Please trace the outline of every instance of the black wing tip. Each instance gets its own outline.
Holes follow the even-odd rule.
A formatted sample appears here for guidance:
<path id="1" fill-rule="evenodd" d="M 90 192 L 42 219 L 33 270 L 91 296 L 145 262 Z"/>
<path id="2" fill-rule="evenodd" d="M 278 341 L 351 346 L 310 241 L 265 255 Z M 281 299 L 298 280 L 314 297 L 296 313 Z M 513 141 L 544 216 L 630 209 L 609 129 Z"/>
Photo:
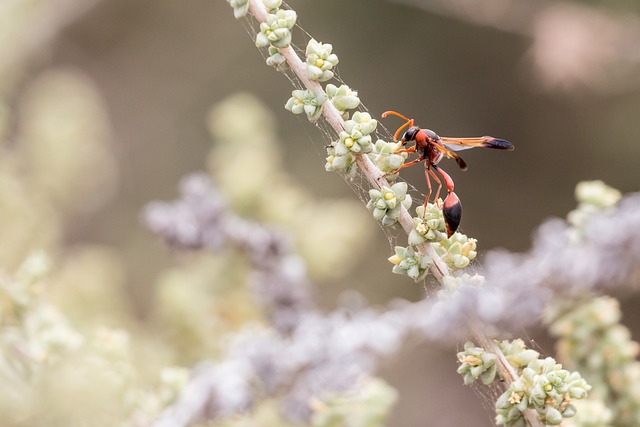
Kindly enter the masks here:
<path id="1" fill-rule="evenodd" d="M 484 147 L 488 148 L 504 150 L 511 151 L 515 148 L 512 143 L 506 140 L 494 138 L 489 136 L 482 137 L 488 140 L 484 145 Z"/>
<path id="2" fill-rule="evenodd" d="M 455 158 L 456 163 L 457 163 L 461 170 L 467 170 L 468 168 L 466 163 L 461 157 L 457 156 Z"/>

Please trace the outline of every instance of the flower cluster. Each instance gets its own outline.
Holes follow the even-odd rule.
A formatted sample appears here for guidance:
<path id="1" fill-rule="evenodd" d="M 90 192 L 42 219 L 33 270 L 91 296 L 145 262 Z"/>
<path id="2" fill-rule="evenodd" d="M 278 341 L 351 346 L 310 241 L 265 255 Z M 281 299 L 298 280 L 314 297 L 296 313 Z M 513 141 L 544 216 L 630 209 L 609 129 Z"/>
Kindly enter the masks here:
<path id="1" fill-rule="evenodd" d="M 370 114 L 357 111 L 354 113 L 351 120 L 347 120 L 344 125 L 345 130 L 340 133 L 340 143 L 341 143 L 352 152 L 356 154 L 363 153 L 368 153 L 372 151 L 372 140 L 370 134 L 377 128 L 377 121 L 371 118 Z"/>
<path id="2" fill-rule="evenodd" d="M 308 77 L 312 80 L 320 82 L 324 82 L 333 78 L 334 74 L 332 69 L 339 61 L 337 55 L 332 53 L 332 45 L 318 42 L 314 39 L 311 39 L 308 43 L 306 50 L 307 72 Z"/>
<path id="3" fill-rule="evenodd" d="M 516 339 L 512 341 L 504 340 L 498 343 L 500 349 L 511 366 L 517 369 L 525 367 L 534 360 L 539 358 L 540 354 L 536 351 L 531 349 L 527 349 L 522 339 Z"/>
<path id="4" fill-rule="evenodd" d="M 2 317 L 4 328 L 0 328 L 0 341 L 4 355 L 3 362 L 0 366 L 0 375 L 7 378 L 20 378 L 25 380 L 41 370 L 42 366 L 50 366 L 66 356 L 70 352 L 78 348 L 83 342 L 83 337 L 71 326 L 66 318 L 52 305 L 46 303 L 43 298 L 42 281 L 50 269 L 51 260 L 43 253 L 39 252 L 33 254 L 24 261 L 14 276 L 0 276 L 0 305 L 3 309 Z"/>
<path id="5" fill-rule="evenodd" d="M 441 241 L 433 246 L 438 254 L 449 267 L 456 269 L 461 269 L 467 267 L 472 260 L 477 256 L 476 248 L 477 244 L 477 240 L 469 237 L 461 233 L 457 232 L 447 239 Z"/>
<path id="6" fill-rule="evenodd" d="M 383 225 L 387 226 L 395 224 L 400 213 L 401 207 L 407 209 L 411 206 L 412 202 L 411 196 L 407 194 L 408 188 L 406 182 L 400 182 L 388 187 L 382 187 L 380 190 L 374 189 L 369 190 L 370 200 L 367 205 L 368 209 L 372 210 L 374 219 L 381 221 Z"/>
<path id="7" fill-rule="evenodd" d="M 285 105 L 285 108 L 295 114 L 305 113 L 310 122 L 315 122 L 320 118 L 322 111 L 322 106 L 326 99 L 326 94 L 322 91 L 315 93 L 308 90 L 292 90 L 292 96 Z"/>
<path id="8" fill-rule="evenodd" d="M 260 28 L 260 32 L 257 34 L 255 43 L 257 47 L 268 47 L 268 51 L 269 55 L 266 60 L 267 65 L 277 67 L 286 64 L 284 56 L 280 53 L 280 49 L 289 47 L 291 42 L 291 30 L 295 24 L 297 16 L 294 10 L 277 10 L 281 4 L 281 0 L 264 1 L 266 8 L 274 13 L 270 13 L 265 22 L 261 23 Z M 239 9 L 234 8 L 234 13 Z"/>
<path id="9" fill-rule="evenodd" d="M 334 394 L 322 400 L 314 400 L 310 403 L 314 411 L 311 421 L 311 427 L 355 426 L 372 427 L 384 427 L 387 416 L 397 398 L 397 392 L 380 379 L 367 379 L 361 388 L 357 392 L 351 391 L 344 393 Z"/>
<path id="10" fill-rule="evenodd" d="M 593 215 L 613 207 L 621 198 L 621 194 L 618 190 L 611 187 L 600 181 L 585 181 L 580 183 L 576 186 L 575 193 L 575 197 L 579 203 L 577 208 L 570 212 L 567 217 L 567 221 L 573 228 L 569 232 L 571 238 L 578 241 L 584 233 L 590 231 L 584 229 L 590 219 Z"/>
<path id="11" fill-rule="evenodd" d="M 558 338 L 557 349 L 560 358 L 571 363 L 572 368 L 580 370 L 598 392 L 598 396 L 610 408 L 609 416 L 613 418 L 613 424 L 617 426 L 629 426 L 640 425 L 640 363 L 636 359 L 640 351 L 640 345 L 631 339 L 631 332 L 624 326 L 620 324 L 621 312 L 618 300 L 605 296 L 590 299 L 580 304 L 573 303 L 573 307 L 568 307 L 564 304 L 558 304 L 544 314 L 548 322 L 553 319 L 550 323 L 550 333 Z"/>
<path id="12" fill-rule="evenodd" d="M 473 342 L 466 342 L 464 346 L 464 351 L 458 353 L 457 355 L 460 365 L 457 370 L 459 374 L 463 375 L 465 384 L 468 385 L 478 378 L 486 385 L 490 384 L 495 380 L 497 372 L 496 362 L 497 356 L 480 347 L 476 347 Z"/>
<path id="13" fill-rule="evenodd" d="M 496 403 L 496 423 L 500 425 L 515 425 L 522 421 L 522 413 L 529 408 L 535 409 L 543 422 L 549 425 L 559 425 L 563 419 L 573 417 L 577 411 L 572 403 L 573 399 L 584 399 L 591 387 L 577 372 L 570 372 L 566 370 L 551 357 L 542 360 L 537 358 L 533 360 L 523 369 L 521 374 L 498 399 Z"/>
<path id="14" fill-rule="evenodd" d="M 266 64 L 273 67 L 283 70 L 285 70 L 287 65 L 285 57 L 280 53 L 280 49 L 274 46 L 269 46 L 268 51 L 269 55 L 266 60 Z"/>
<path id="15" fill-rule="evenodd" d="M 244 17 L 247 14 L 249 6 L 249 0 L 227 0 L 227 1 L 234 10 L 234 17 L 237 19 Z"/>
<path id="16" fill-rule="evenodd" d="M 408 242 L 412 245 L 416 245 L 428 242 L 432 243 L 446 240 L 445 225 L 442 209 L 436 204 L 428 203 L 427 206 L 421 205 L 416 208 L 416 212 L 417 216 L 413 218 L 414 227 L 409 235 Z"/>
<path id="17" fill-rule="evenodd" d="M 390 183 L 399 177 L 398 173 L 391 174 L 390 172 L 393 172 L 400 168 L 404 163 L 409 154 L 405 153 L 396 153 L 397 143 L 388 142 L 378 139 L 374 145 L 372 152 L 368 154 L 369 157 L 372 161 L 381 171 L 386 173 L 385 177 Z"/>
<path id="18" fill-rule="evenodd" d="M 371 118 L 370 114 L 357 111 L 353 115 L 352 119 L 345 122 L 344 127 L 344 131 L 340 132 L 340 139 L 336 142 L 327 148 L 329 156 L 326 159 L 325 170 L 330 171 L 348 169 L 354 162 L 353 154 L 368 153 L 372 151 L 373 146 L 370 134 L 374 131 L 377 125 L 377 121 Z"/>
<path id="19" fill-rule="evenodd" d="M 347 110 L 355 109 L 360 103 L 357 91 L 352 90 L 348 86 L 343 84 L 339 87 L 332 84 L 327 84 L 325 89 L 328 98 L 336 108 L 336 109 L 342 113 L 342 119 L 347 120 L 349 114 Z"/>
<path id="20" fill-rule="evenodd" d="M 279 9 L 282 4 L 282 0 L 262 0 L 263 5 L 264 4 L 268 11 L 272 12 L 278 9 Z"/>
<path id="21" fill-rule="evenodd" d="M 497 356 L 481 347 L 476 347 L 473 342 L 467 341 L 464 346 L 464 351 L 458 353 L 459 366 L 457 372 L 463 375 L 465 384 L 469 385 L 475 380 L 479 378 L 486 385 L 491 384 L 496 378 L 497 371 L 496 366 Z M 523 368 L 539 357 L 539 353 L 526 347 L 521 339 L 516 339 L 512 341 L 505 340 L 497 343 L 500 350 L 509 364 L 516 369 Z"/>
<path id="22" fill-rule="evenodd" d="M 277 10 L 275 14 L 269 14 L 265 22 L 261 23 L 260 28 L 260 32 L 257 34 L 255 43 L 257 47 L 265 47 L 270 45 L 279 48 L 285 48 L 290 45 L 292 36 L 290 31 L 295 24 L 297 17 L 296 12 L 292 10 Z"/>
<path id="23" fill-rule="evenodd" d="M 420 254 L 414 247 L 410 246 L 407 247 L 397 246 L 395 248 L 395 254 L 388 259 L 394 266 L 392 272 L 398 274 L 404 274 L 418 282 L 426 277 L 428 270 L 432 264 L 432 259 L 425 255 Z"/>

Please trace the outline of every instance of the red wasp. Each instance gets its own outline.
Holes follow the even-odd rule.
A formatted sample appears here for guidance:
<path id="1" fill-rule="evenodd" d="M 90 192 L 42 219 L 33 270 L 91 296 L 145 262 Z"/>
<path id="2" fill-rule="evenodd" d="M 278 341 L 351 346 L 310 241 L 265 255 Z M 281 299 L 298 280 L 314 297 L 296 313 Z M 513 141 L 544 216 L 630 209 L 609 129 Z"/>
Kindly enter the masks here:
<path id="1" fill-rule="evenodd" d="M 414 125 L 414 119 L 410 119 L 395 111 L 387 111 L 382 114 L 383 119 L 389 115 L 393 115 L 407 121 L 394 133 L 394 142 L 398 142 L 398 148 L 404 146 L 409 142 L 416 142 L 409 148 L 395 151 L 410 153 L 418 152 L 419 157 L 403 165 L 396 170 L 387 174 L 396 174 L 402 169 L 425 160 L 425 174 L 428 187 L 428 193 L 424 203 L 425 209 L 430 199 L 432 191 L 430 176 L 439 184 L 434 200 L 437 201 L 442 187 L 442 183 L 434 170 L 438 172 L 443 178 L 448 191 L 442 207 L 448 238 L 455 233 L 461 221 L 462 211 L 460 200 L 454 192 L 454 183 L 451 177 L 437 165 L 445 157 L 454 159 L 462 170 L 467 170 L 466 162 L 455 152 L 477 147 L 481 147 L 505 150 L 513 150 L 514 146 L 508 141 L 487 136 L 472 138 L 460 138 L 440 137 L 434 131 L 427 129 L 422 129 Z M 403 129 L 408 128 L 399 141 L 398 138 Z"/>

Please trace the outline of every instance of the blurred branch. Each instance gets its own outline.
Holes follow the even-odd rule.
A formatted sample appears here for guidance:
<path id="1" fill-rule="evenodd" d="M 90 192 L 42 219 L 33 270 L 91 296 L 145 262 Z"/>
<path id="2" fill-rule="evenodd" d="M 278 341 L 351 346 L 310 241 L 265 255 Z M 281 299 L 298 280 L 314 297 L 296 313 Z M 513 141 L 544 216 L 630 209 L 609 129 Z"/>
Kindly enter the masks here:
<path id="1" fill-rule="evenodd" d="M 446 326 L 444 333 L 452 333 L 466 325 L 469 317 L 475 318 L 486 327 L 501 330 L 514 330 L 536 324 L 545 307 L 557 300 L 576 298 L 586 295 L 640 288 L 640 217 L 637 213 L 640 209 L 640 193 L 625 197 L 612 211 L 596 214 L 583 225 L 584 234 L 579 242 L 572 238 L 572 231 L 564 221 L 558 219 L 550 220 L 539 228 L 532 248 L 527 254 L 515 254 L 497 251 L 489 253 L 485 259 L 486 282 L 480 286 L 474 283 L 460 286 L 447 302 L 449 310 L 439 321 Z"/>
<path id="2" fill-rule="evenodd" d="M 181 184 L 182 198 L 172 204 L 156 202 L 146 207 L 145 218 L 150 229 L 163 237 L 170 246 L 179 249 L 198 249 L 203 248 L 214 251 L 227 247 L 235 247 L 247 254 L 253 265 L 252 289 L 254 294 L 270 316 L 271 321 L 278 331 L 285 333 L 291 331 L 300 320 L 302 313 L 313 308 L 310 292 L 310 285 L 306 280 L 304 263 L 300 257 L 294 253 L 285 235 L 266 228 L 258 224 L 238 217 L 229 208 L 217 188 L 212 185 L 208 176 L 203 174 L 188 176 Z"/>
<path id="3" fill-rule="evenodd" d="M 193 175 L 184 180 L 181 188 L 182 198 L 172 203 L 153 203 L 146 208 L 145 217 L 147 224 L 173 247 L 179 249 L 203 248 L 214 251 L 232 247 L 240 249 L 252 260 L 254 270 L 251 289 L 270 315 L 276 330 L 249 328 L 232 338 L 230 348 L 221 363 L 204 363 L 195 369 L 191 379 L 174 405 L 165 412 L 155 426 L 183 426 L 200 419 L 211 419 L 244 411 L 262 397 L 277 396 L 283 399 L 283 412 L 292 420 L 308 419 L 310 412 L 308 403 L 312 397 L 325 393 L 349 389 L 373 372 L 380 358 L 398 352 L 405 337 L 419 325 L 416 316 L 423 311 L 418 304 L 403 304 L 392 310 L 381 312 L 364 307 L 358 299 L 353 309 L 344 308 L 326 315 L 319 313 L 310 300 L 310 289 L 300 260 L 287 246 L 283 236 L 257 224 L 241 219 L 232 213 L 216 187 L 203 175 Z"/>
<path id="4" fill-rule="evenodd" d="M 640 17 L 630 14 L 623 15 L 600 8 L 573 2 L 528 2 L 524 0 L 432 0 L 428 1 L 408 0 L 393 1 L 464 21 L 531 38 L 533 42 L 528 54 L 539 81 L 548 90 L 558 89 L 572 90 L 585 88 L 605 92 L 626 90 L 639 85 L 640 57 Z"/>

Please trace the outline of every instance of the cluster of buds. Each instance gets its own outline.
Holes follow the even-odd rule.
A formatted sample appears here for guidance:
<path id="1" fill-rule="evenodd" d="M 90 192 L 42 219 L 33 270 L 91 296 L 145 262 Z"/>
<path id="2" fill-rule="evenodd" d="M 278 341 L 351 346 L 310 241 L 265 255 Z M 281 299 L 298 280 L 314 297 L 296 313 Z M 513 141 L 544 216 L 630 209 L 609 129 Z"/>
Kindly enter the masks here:
<path id="1" fill-rule="evenodd" d="M 621 198 L 621 193 L 617 189 L 613 188 L 598 180 L 599 181 L 587 181 L 581 182 L 576 186 L 575 193 L 575 197 L 579 203 L 577 208 L 570 212 L 567 217 L 567 221 L 573 228 L 569 231 L 571 239 L 579 241 L 582 235 L 586 232 L 585 228 L 589 220 L 593 215 L 613 207 Z"/>
<path id="2" fill-rule="evenodd" d="M 571 362 L 572 368 L 577 369 L 589 378 L 590 382 L 598 392 L 598 397 L 608 406 L 613 425 L 630 426 L 639 424 L 640 417 L 640 363 L 636 360 L 640 352 L 640 345 L 632 339 L 631 331 L 621 323 L 622 314 L 618 300 L 606 295 L 589 299 L 579 304 L 557 304 L 545 312 L 546 322 L 550 324 L 550 333 L 557 338 L 557 351 L 560 359 Z"/>
<path id="3" fill-rule="evenodd" d="M 356 154 L 371 152 L 373 148 L 370 134 L 377 128 L 377 121 L 371 117 L 368 113 L 356 112 L 353 115 L 351 120 L 347 120 L 344 124 L 344 131 L 340 132 L 340 143 L 344 144 L 350 151 Z"/>
<path id="4" fill-rule="evenodd" d="M 591 387 L 577 372 L 570 372 L 566 370 L 552 358 L 539 359 L 539 353 L 526 347 L 521 339 L 499 342 L 498 346 L 509 364 L 516 370 L 518 377 L 498 399 L 496 403 L 496 424 L 509 426 L 524 425 L 523 411 L 534 408 L 545 425 L 560 425 L 563 419 L 573 417 L 576 411 L 573 401 L 585 398 Z M 462 352 L 458 353 L 459 366 L 458 372 L 464 376 L 465 385 L 479 378 L 486 384 L 492 383 L 496 378 L 496 356 L 467 341 Z"/>
<path id="5" fill-rule="evenodd" d="M 312 400 L 310 404 L 313 411 L 311 419 L 311 426 L 318 427 L 351 426 L 376 427 L 385 425 L 386 418 L 397 398 L 397 392 L 383 381 L 375 378 L 367 378 L 355 393 L 351 390 L 345 393 L 331 395 L 322 400 Z"/>
<path id="6" fill-rule="evenodd" d="M 290 31 L 295 24 L 297 17 L 296 12 L 292 10 L 278 10 L 273 14 L 269 14 L 265 22 L 261 23 L 259 32 L 256 37 L 256 47 L 265 47 L 270 45 L 279 48 L 285 48 L 290 46 L 292 36 Z"/>
<path id="7" fill-rule="evenodd" d="M 308 43 L 306 50 L 307 74 L 310 79 L 319 82 L 324 82 L 333 78 L 334 74 L 332 69 L 339 61 L 337 55 L 332 53 L 332 45 L 318 42 L 314 39 L 311 39 Z"/>
<path id="8" fill-rule="evenodd" d="M 416 212 L 417 216 L 413 218 L 413 222 L 414 226 L 408 237 L 409 244 L 416 245 L 427 242 L 432 243 L 446 240 L 445 225 L 442 209 L 436 204 L 428 203 L 427 206 L 421 205 L 416 208 Z"/>
<path id="9" fill-rule="evenodd" d="M 399 177 L 399 173 L 391 173 L 399 169 L 404 163 L 409 154 L 404 152 L 398 153 L 396 143 L 387 142 L 380 139 L 374 144 L 372 152 L 368 154 L 369 157 L 372 161 L 381 171 L 386 173 L 385 177 L 389 182 L 393 182 Z"/>
<path id="10" fill-rule="evenodd" d="M 345 130 L 340 133 L 340 139 L 328 148 L 328 153 L 327 162 L 324 168 L 328 171 L 348 169 L 354 162 L 353 154 L 368 153 L 372 151 L 373 146 L 370 134 L 374 131 L 377 125 L 377 121 L 368 114 L 359 111 L 354 113 L 352 119 L 345 122 L 344 127 Z"/>
<path id="11" fill-rule="evenodd" d="M 260 28 L 260 32 L 257 34 L 255 43 L 257 47 L 268 47 L 269 56 L 266 61 L 269 66 L 279 66 L 285 63 L 285 57 L 280 53 L 280 49 L 289 47 L 292 39 L 291 30 L 295 24 L 297 16 L 294 10 L 274 10 L 276 13 L 270 13 L 265 22 L 261 23 Z M 270 5 L 279 7 L 281 1 L 275 1 Z M 234 14 L 237 9 L 234 8 Z"/>
<path id="12" fill-rule="evenodd" d="M 374 219 L 381 221 L 383 225 L 388 226 L 395 224 L 401 211 L 401 206 L 406 209 L 410 208 L 412 201 L 411 196 L 407 194 L 408 187 L 405 182 L 400 182 L 388 187 L 382 187 L 380 190 L 374 189 L 369 190 L 370 200 L 366 207 L 373 212 Z"/>
<path id="13" fill-rule="evenodd" d="M 239 19 L 246 16 L 249 6 L 249 0 L 227 0 L 231 7 L 233 8 L 234 12 L 234 18 Z"/>
<path id="14" fill-rule="evenodd" d="M 466 386 L 472 383 L 479 378 L 486 385 L 490 384 L 495 380 L 497 373 L 496 361 L 498 356 L 480 347 L 476 347 L 473 342 L 466 342 L 464 346 L 464 351 L 459 352 L 457 355 L 460 365 L 456 371 L 463 376 Z"/>
<path id="15" fill-rule="evenodd" d="M 498 399 L 496 403 L 496 423 L 500 425 L 515 425 L 521 421 L 523 411 L 529 408 L 535 409 L 543 422 L 548 425 L 560 425 L 563 419 L 573 417 L 577 411 L 572 403 L 573 399 L 584 399 L 591 387 L 577 372 L 570 372 L 566 370 L 551 357 L 542 360 L 538 359 L 533 360 L 523 369 L 521 374 Z"/>
<path id="16" fill-rule="evenodd" d="M 341 112 L 341 116 L 343 120 L 347 120 L 349 115 L 348 110 L 357 108 L 360 103 L 357 91 L 352 90 L 348 86 L 343 84 L 339 87 L 332 84 L 327 84 L 325 89 L 326 89 L 327 96 L 337 110 Z"/>
<path id="17" fill-rule="evenodd" d="M 447 239 L 441 241 L 433 246 L 437 253 L 450 268 L 459 269 L 467 267 L 472 260 L 477 256 L 476 248 L 477 244 L 477 240 L 469 237 L 461 233 L 456 233 Z"/>
<path id="18" fill-rule="evenodd" d="M 323 92 L 314 93 L 308 90 L 292 90 L 292 96 L 285 105 L 285 108 L 295 114 L 305 113 L 310 122 L 315 122 L 320 118 L 322 111 L 322 106 L 326 98 L 326 94 Z"/>
<path id="19" fill-rule="evenodd" d="M 406 275 L 418 282 L 422 280 L 428 274 L 428 270 L 431 266 L 433 262 L 432 259 L 425 255 L 420 254 L 414 247 L 410 246 L 407 247 L 397 246 L 395 248 L 395 254 L 388 259 L 394 266 L 392 270 L 393 273 Z"/>

